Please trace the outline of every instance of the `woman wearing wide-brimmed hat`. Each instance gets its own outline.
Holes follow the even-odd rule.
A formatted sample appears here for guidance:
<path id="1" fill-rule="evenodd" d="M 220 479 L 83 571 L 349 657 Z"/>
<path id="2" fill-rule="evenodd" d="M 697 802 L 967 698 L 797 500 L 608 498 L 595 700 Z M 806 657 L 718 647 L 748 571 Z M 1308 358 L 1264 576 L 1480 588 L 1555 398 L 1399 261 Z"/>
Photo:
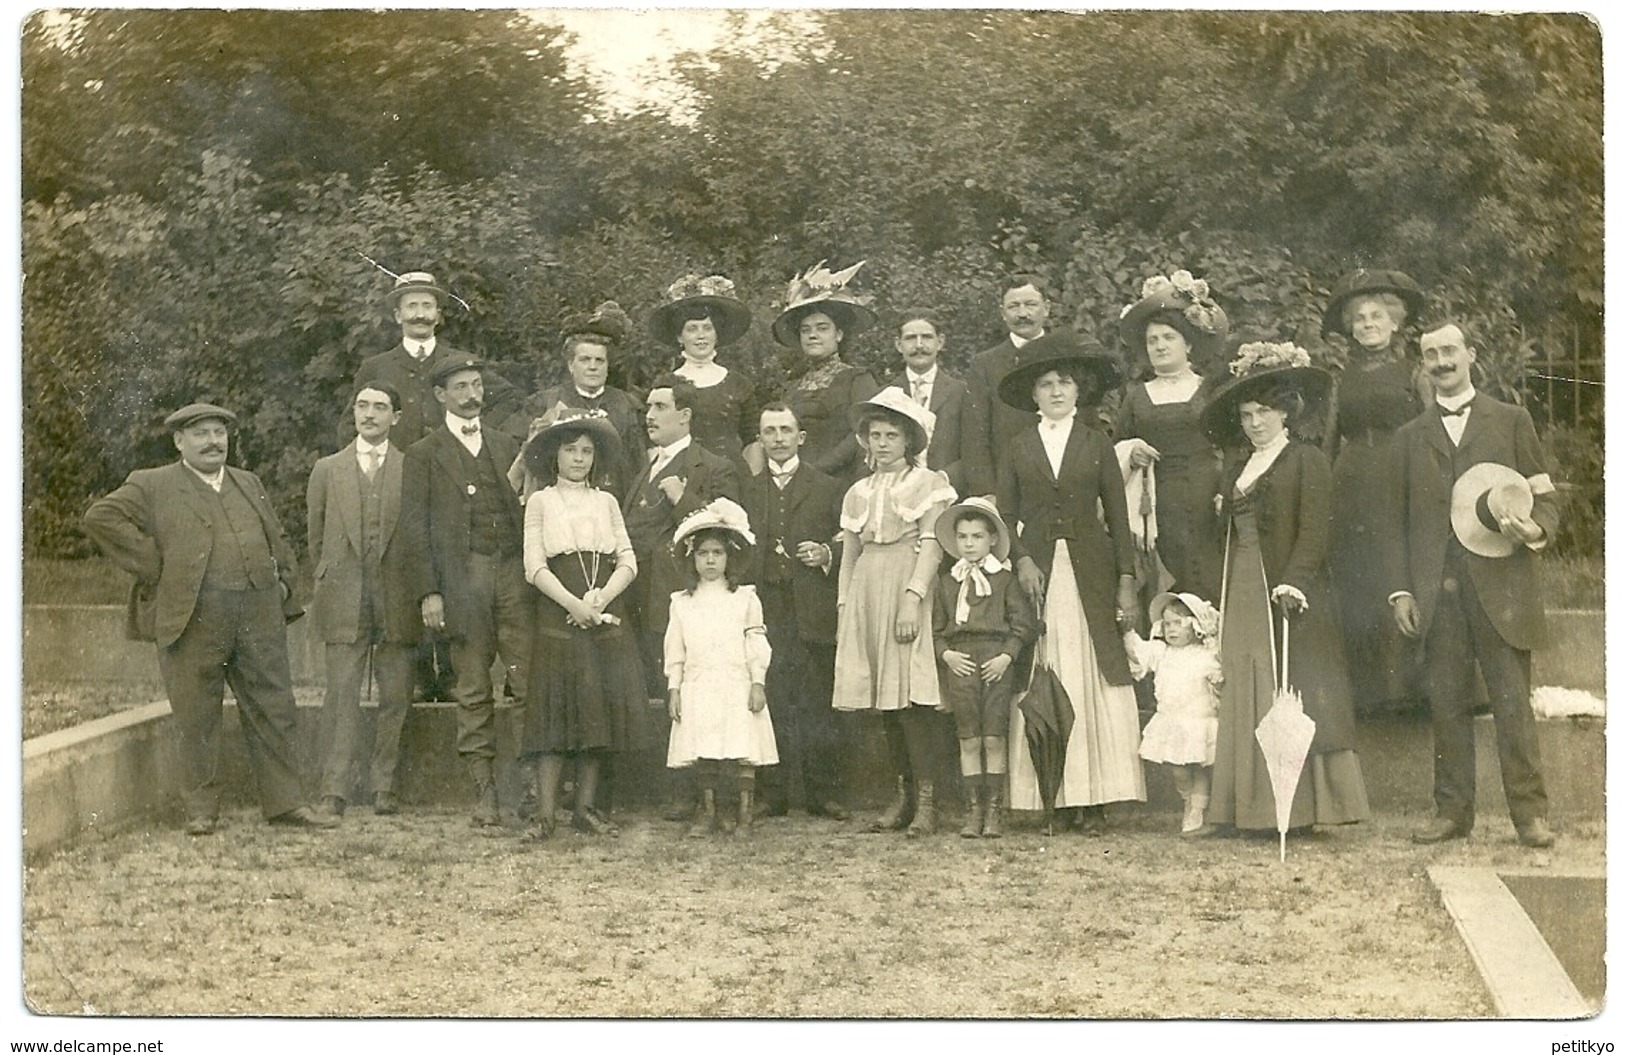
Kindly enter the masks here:
<path id="1" fill-rule="evenodd" d="M 933 534 L 938 517 L 957 497 L 945 474 L 925 467 L 934 415 L 898 388 L 888 388 L 851 408 L 852 428 L 874 471 L 853 484 L 844 497 L 840 517 L 843 547 L 837 590 L 837 638 L 833 707 L 840 711 L 877 714 L 884 719 L 889 758 L 898 778 L 898 794 L 872 830 L 907 830 L 914 835 L 932 832 L 935 818 L 934 776 L 940 768 L 937 747 L 947 742 L 947 714 L 940 694 L 932 629 L 931 597 L 942 552 Z"/>
<path id="2" fill-rule="evenodd" d="M 847 417 L 851 407 L 875 395 L 881 389 L 869 371 L 843 361 L 845 341 L 875 324 L 876 316 L 869 304 L 873 297 L 850 290 L 847 286 L 864 261 L 833 274 L 821 262 L 790 281 L 785 300 L 785 306 L 771 327 L 776 343 L 802 352 L 805 368 L 785 389 L 783 400 L 791 407 L 807 436 L 800 455 L 808 464 L 848 485 L 866 473 L 865 457 Z"/>
<path id="3" fill-rule="evenodd" d="M 621 597 L 639 572 L 618 501 L 604 486 L 615 475 L 622 455 L 619 435 L 604 413 L 565 410 L 537 428 L 521 453 L 527 473 L 546 484 L 525 502 L 524 561 L 527 580 L 540 591 L 527 692 L 523 754 L 541 759 L 537 778 L 538 808 L 531 837 L 547 839 L 554 829 L 559 782 L 565 762 L 573 758 L 577 766 L 573 827 L 588 834 L 616 834 L 615 828 L 593 805 L 602 762 L 612 753 L 638 747 L 636 722 L 647 701 L 643 673 L 635 640 L 623 621 Z"/>
<path id="4" fill-rule="evenodd" d="M 1218 506 L 1227 529 L 1225 567 L 1220 606 L 1220 657 L 1224 675 L 1208 822 L 1243 829 L 1276 830 L 1277 818 L 1270 778 L 1255 731 L 1282 685 L 1277 682 L 1283 618 L 1290 619 L 1287 684 L 1302 694 L 1304 712 L 1316 723 L 1314 737 L 1291 808 L 1290 827 L 1357 822 L 1369 816 L 1365 787 L 1354 745 L 1353 709 L 1327 562 L 1331 497 L 1331 467 L 1324 451 L 1305 439 L 1327 415 L 1333 379 L 1294 344 L 1243 343 L 1229 369 L 1232 376 L 1213 393 L 1202 419 L 1211 440 L 1226 451 L 1226 468 Z"/>
<path id="5" fill-rule="evenodd" d="M 756 432 L 750 418 L 753 387 L 745 376 L 716 362 L 718 351 L 736 343 L 751 328 L 750 308 L 737 298 L 733 282 L 721 275 L 686 274 L 671 284 L 665 292 L 665 302 L 651 313 L 647 328 L 660 347 L 679 349 L 682 361 L 672 372 L 694 384 L 696 393 L 690 432 L 694 442 L 710 452 L 730 459 L 743 474 L 749 472 L 742 450 Z"/>
<path id="6" fill-rule="evenodd" d="M 1210 599 L 1218 595 L 1222 546 L 1211 498 L 1219 486 L 1220 458 L 1201 427 L 1201 412 L 1214 385 L 1204 374 L 1220 368 L 1229 323 L 1223 310 L 1212 299 L 1206 281 L 1179 270 L 1170 277 L 1156 276 L 1143 283 L 1140 300 L 1125 309 L 1119 324 L 1119 336 L 1135 364 L 1148 363 L 1149 375 L 1128 385 L 1115 422 L 1114 437 L 1126 482 L 1133 478 L 1130 517 L 1137 543 L 1158 560 L 1171 578 L 1169 583 L 1144 583 L 1146 599 L 1166 589 L 1188 592 Z"/>
<path id="7" fill-rule="evenodd" d="M 1077 715 L 1067 746 L 1064 774 L 1054 805 L 1065 809 L 1091 835 L 1105 830 L 1105 803 L 1145 799 L 1136 698 L 1119 624 L 1135 604 L 1135 559 L 1122 476 L 1109 439 L 1087 423 L 1104 395 L 1122 382 L 1119 364 L 1096 340 L 1067 330 L 1055 330 L 1023 347 L 1023 363 L 1003 377 L 997 393 L 1005 405 L 1037 415 L 1033 425 L 1015 436 L 999 469 L 997 502 L 1001 515 L 1020 526 L 1018 562 L 1035 564 L 1046 584 L 1037 606 L 1045 629 L 1032 661 L 1055 672 Z M 1044 807 L 1019 708 L 1012 718 L 1009 807 L 1035 811 Z"/>
<path id="8" fill-rule="evenodd" d="M 1339 335 L 1347 340 L 1348 362 L 1336 377 L 1331 569 L 1340 600 L 1345 649 L 1353 680 L 1357 713 L 1374 714 L 1413 706 L 1421 694 L 1418 647 L 1398 632 L 1380 583 L 1370 572 L 1382 559 L 1399 514 L 1396 504 L 1394 434 L 1399 426 L 1419 415 L 1429 398 L 1425 374 L 1407 348 L 1426 300 L 1417 282 L 1401 271 L 1360 268 L 1343 275 L 1334 286 L 1322 323 L 1322 336 Z"/>

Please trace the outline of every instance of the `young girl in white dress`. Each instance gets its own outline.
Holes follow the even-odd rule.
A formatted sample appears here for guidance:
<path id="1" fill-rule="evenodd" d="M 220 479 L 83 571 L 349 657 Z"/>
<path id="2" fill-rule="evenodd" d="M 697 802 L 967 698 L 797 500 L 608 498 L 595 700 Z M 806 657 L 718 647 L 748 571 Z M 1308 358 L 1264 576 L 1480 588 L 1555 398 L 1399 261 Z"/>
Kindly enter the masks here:
<path id="1" fill-rule="evenodd" d="M 727 785 L 737 789 L 737 831 L 748 834 L 753 819 L 754 767 L 778 764 L 775 736 L 766 704 L 765 677 L 771 658 L 761 604 L 753 586 L 736 584 L 737 573 L 745 568 L 744 547 L 755 543 L 744 510 L 729 499 L 720 497 L 682 521 L 674 534 L 673 547 L 687 559 L 693 572 L 692 586 L 673 594 L 664 646 L 671 726 L 667 765 L 672 768 L 696 767 L 702 806 L 688 835 L 698 837 L 718 827 L 717 790 L 731 773 L 734 777 Z"/>
<path id="2" fill-rule="evenodd" d="M 1176 789 L 1186 805 L 1181 826 L 1181 837 L 1200 837 L 1214 830 L 1205 821 L 1217 738 L 1219 694 L 1222 675 L 1216 644 L 1218 613 L 1212 604 L 1191 593 L 1161 593 L 1151 601 L 1152 641 L 1142 640 L 1132 628 L 1125 632 L 1125 645 L 1134 678 L 1154 677 L 1156 711 L 1142 733 L 1140 755 L 1143 760 L 1171 765 Z"/>

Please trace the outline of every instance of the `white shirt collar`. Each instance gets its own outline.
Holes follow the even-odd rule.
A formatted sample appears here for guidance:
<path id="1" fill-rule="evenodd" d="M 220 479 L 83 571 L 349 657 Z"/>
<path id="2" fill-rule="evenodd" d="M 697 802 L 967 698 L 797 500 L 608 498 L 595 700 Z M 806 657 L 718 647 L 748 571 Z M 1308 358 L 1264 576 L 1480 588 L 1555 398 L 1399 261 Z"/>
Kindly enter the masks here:
<path id="1" fill-rule="evenodd" d="M 432 355 L 436 345 L 436 338 L 432 336 L 425 340 L 419 341 L 403 337 L 403 345 L 414 358 L 421 359 Z"/>
<path id="2" fill-rule="evenodd" d="M 462 430 L 463 426 L 471 423 L 477 426 L 481 423 L 479 418 L 465 419 L 447 410 L 444 415 L 446 427 L 461 439 L 465 436 Z"/>
<path id="3" fill-rule="evenodd" d="M 1070 432 L 1077 415 L 1076 408 L 1065 417 L 1060 419 L 1052 419 L 1040 415 L 1039 422 L 1041 431 L 1045 431 L 1053 433 L 1063 431 Z"/>
<path id="4" fill-rule="evenodd" d="M 1011 331 L 1008 336 L 1012 344 L 1015 348 L 1019 349 L 1037 338 L 1025 338 Z M 1040 337 L 1045 336 L 1045 331 L 1040 331 Z"/>
<path id="5" fill-rule="evenodd" d="M 772 459 L 767 459 L 767 466 L 770 474 L 776 476 L 793 473 L 800 467 L 799 455 L 795 454 L 788 461 L 782 464 L 775 463 Z"/>
<path id="6" fill-rule="evenodd" d="M 183 461 L 185 467 L 201 480 L 217 492 L 221 490 L 225 472 L 224 466 L 212 474 L 206 474 L 196 469 L 189 464 Z"/>
<path id="7" fill-rule="evenodd" d="M 940 364 L 935 364 L 925 373 L 915 373 L 911 368 L 905 367 L 905 375 L 911 387 L 918 383 L 933 384 L 939 368 Z"/>
<path id="8" fill-rule="evenodd" d="M 363 456 L 375 451 L 382 457 L 388 454 L 389 445 L 387 437 L 376 445 L 370 443 L 358 435 L 356 439 L 357 454 Z"/>
<path id="9" fill-rule="evenodd" d="M 1254 448 L 1251 459 L 1260 459 L 1266 456 L 1272 457 L 1276 454 L 1290 441 L 1289 430 L 1283 429 L 1274 440 L 1264 446 Z"/>
<path id="10" fill-rule="evenodd" d="M 687 434 L 666 447 L 656 447 L 651 457 L 651 463 L 657 465 L 663 465 L 690 446 L 692 441 L 692 434 Z"/>
<path id="11" fill-rule="evenodd" d="M 576 392 L 584 398 L 591 399 L 596 399 L 603 395 L 606 390 L 607 386 L 600 386 L 595 392 L 589 392 L 576 385 L 574 387 Z"/>
<path id="12" fill-rule="evenodd" d="M 1436 402 L 1447 410 L 1455 411 L 1473 399 L 1476 395 L 1476 390 L 1470 383 L 1465 391 L 1454 396 L 1448 397 L 1436 394 Z"/>

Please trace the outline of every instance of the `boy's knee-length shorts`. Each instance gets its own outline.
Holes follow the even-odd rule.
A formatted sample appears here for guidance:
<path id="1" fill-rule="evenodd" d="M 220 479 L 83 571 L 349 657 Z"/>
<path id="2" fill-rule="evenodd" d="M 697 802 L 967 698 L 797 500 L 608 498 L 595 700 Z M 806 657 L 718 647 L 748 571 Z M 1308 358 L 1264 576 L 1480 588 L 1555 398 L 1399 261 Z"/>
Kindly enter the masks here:
<path id="1" fill-rule="evenodd" d="M 957 738 L 1008 737 L 1011 705 L 1016 692 L 1015 664 L 1013 662 L 999 681 L 990 685 L 983 682 L 979 672 L 969 677 L 956 676 L 943 664 L 939 664 L 939 681 L 941 693 L 955 719 Z M 970 639 L 949 644 L 949 649 L 966 653 L 978 667 L 1003 652 L 1002 640 Z"/>

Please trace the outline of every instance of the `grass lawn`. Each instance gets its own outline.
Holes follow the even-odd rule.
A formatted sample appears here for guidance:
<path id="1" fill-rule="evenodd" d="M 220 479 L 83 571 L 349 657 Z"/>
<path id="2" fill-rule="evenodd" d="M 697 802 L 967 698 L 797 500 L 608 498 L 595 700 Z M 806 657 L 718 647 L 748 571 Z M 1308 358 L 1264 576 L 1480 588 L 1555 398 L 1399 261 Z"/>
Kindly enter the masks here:
<path id="1" fill-rule="evenodd" d="M 353 809 L 336 833 L 285 833 L 240 810 L 216 836 L 191 840 L 167 824 L 79 846 L 26 867 L 23 911 L 24 995 L 38 1012 L 120 1015 L 890 1017 L 1467 1019 L 1493 1014 L 1487 994 L 1425 874 L 1433 861 L 1508 869 L 1534 861 L 1601 867 L 1601 824 L 1567 830 L 1550 856 L 1519 850 L 1505 818 L 1483 818 L 1471 841 L 1418 848 L 1406 836 L 1419 817 L 1382 815 L 1367 824 L 1295 838 L 1282 865 L 1272 836 L 1180 841 L 1174 813 L 1127 808 L 1105 838 L 1043 837 L 1026 827 L 999 841 L 865 834 L 862 825 L 792 816 L 763 822 L 752 839 L 684 839 L 681 826 L 633 811 L 616 840 L 561 833 L 540 845 L 509 832 L 473 834 L 462 811 L 428 810 L 381 818 Z"/>

